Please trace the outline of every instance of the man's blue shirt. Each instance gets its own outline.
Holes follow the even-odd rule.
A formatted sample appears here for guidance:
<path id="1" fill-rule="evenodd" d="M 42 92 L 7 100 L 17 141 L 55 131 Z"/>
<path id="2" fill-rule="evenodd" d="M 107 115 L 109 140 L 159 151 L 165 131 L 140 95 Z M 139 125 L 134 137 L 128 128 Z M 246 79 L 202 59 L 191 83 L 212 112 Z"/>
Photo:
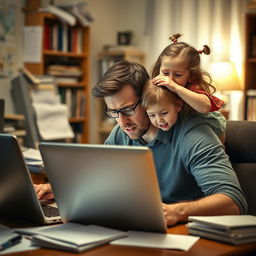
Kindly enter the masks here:
<path id="1" fill-rule="evenodd" d="M 171 203 L 199 199 L 205 196 L 221 193 L 231 197 L 239 207 L 242 215 L 247 212 L 247 205 L 236 175 L 226 154 L 222 144 L 214 131 L 214 122 L 206 118 L 202 115 L 191 115 L 182 119 L 180 118 L 172 128 L 168 131 L 159 130 L 157 135 L 153 141 L 146 143 L 141 139 L 132 140 L 118 125 L 116 125 L 104 144 L 121 145 L 146 146 L 152 150 L 158 178 L 162 199 L 166 203 Z"/>

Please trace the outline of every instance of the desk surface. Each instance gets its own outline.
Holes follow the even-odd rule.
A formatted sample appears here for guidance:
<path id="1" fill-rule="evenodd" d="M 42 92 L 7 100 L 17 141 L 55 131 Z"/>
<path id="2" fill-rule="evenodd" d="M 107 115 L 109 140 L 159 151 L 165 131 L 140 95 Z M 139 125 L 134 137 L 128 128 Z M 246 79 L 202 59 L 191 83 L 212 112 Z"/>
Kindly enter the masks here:
<path id="1" fill-rule="evenodd" d="M 243 256 L 241 255 L 251 256 L 256 255 L 252 253 L 255 252 L 256 254 L 256 243 L 244 244 L 245 245 L 234 246 L 205 239 L 201 239 L 188 251 L 168 250 L 147 248 L 133 247 L 121 246 L 107 245 L 103 246 L 78 254 L 55 250 L 46 249 L 42 249 L 22 252 L 8 255 L 23 256 L 40 256 L 44 255 L 51 256 L 55 256 L 59 255 L 64 256 L 74 255 L 85 256 L 126 256 L 130 255 L 135 256 L 175 256 L 227 256 Z M 0 224 L 6 225 L 12 228 L 17 227 L 23 227 L 34 226 L 36 225 L 19 219 L 4 216 L 0 216 Z M 182 225 L 177 225 L 168 229 L 168 233 L 173 234 L 188 234 L 187 229 L 184 224 L 180 224 Z"/>

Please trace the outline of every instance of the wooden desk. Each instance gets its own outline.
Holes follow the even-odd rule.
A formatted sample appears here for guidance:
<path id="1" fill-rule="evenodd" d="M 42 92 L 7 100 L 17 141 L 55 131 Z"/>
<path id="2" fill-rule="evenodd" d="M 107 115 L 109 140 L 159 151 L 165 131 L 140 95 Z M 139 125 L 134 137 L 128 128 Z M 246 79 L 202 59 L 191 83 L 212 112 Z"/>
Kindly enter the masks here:
<path id="1" fill-rule="evenodd" d="M 14 255 L 17 256 L 58 256 L 69 256 L 73 255 L 86 256 L 126 256 L 130 255 L 135 256 L 175 256 L 227 256 L 252 256 L 256 255 L 256 243 L 245 244 L 245 245 L 234 246 L 205 239 L 200 239 L 189 251 L 167 250 L 147 248 L 133 247 L 121 246 L 107 245 L 96 248 L 83 253 L 73 253 L 55 250 L 46 249 L 42 249 L 22 252 L 13 254 L 8 254 L 8 256 Z M 0 216 L 0 223 L 8 226 L 12 228 L 17 227 L 22 227 L 35 226 L 35 224 L 18 219 L 10 217 L 4 216 Z M 174 227 L 169 228 L 168 233 L 173 234 L 188 234 L 185 225 L 181 224 Z"/>

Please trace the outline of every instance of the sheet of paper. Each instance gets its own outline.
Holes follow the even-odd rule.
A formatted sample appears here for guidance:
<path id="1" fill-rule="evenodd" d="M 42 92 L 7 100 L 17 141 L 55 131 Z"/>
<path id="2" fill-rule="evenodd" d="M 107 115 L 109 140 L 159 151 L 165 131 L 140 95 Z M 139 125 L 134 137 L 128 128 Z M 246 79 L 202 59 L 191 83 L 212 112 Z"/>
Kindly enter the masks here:
<path id="1" fill-rule="evenodd" d="M 68 138 L 73 138 L 74 134 L 70 125 L 68 121 L 68 113 L 67 106 L 63 104 L 54 105 L 54 108 L 52 105 L 48 104 L 41 104 L 33 103 L 33 106 L 35 110 L 37 119 L 37 123 L 40 135 L 45 140 L 52 140 Z"/>
<path id="2" fill-rule="evenodd" d="M 41 63 L 41 59 L 42 39 L 42 35 L 43 31 L 41 26 L 25 26 L 23 30 L 23 40 L 24 44 L 23 55 L 23 62 Z"/>
<path id="3" fill-rule="evenodd" d="M 188 250 L 198 241 L 199 237 L 195 236 L 183 235 L 165 234 L 153 233 L 149 232 L 129 231 L 127 237 L 116 240 L 111 242 L 111 244 L 116 245 L 132 246 L 145 247 L 155 248 L 168 249 L 175 249 L 187 251 Z"/>

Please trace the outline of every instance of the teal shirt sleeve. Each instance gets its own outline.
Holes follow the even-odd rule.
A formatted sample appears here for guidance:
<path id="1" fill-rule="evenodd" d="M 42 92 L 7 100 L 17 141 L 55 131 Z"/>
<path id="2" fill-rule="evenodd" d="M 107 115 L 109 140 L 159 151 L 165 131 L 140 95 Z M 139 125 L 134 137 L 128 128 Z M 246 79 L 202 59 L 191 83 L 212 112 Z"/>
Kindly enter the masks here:
<path id="1" fill-rule="evenodd" d="M 242 215 L 247 212 L 247 204 L 239 183 L 238 179 L 226 153 L 222 144 L 209 126 L 205 124 L 202 124 L 187 132 L 183 139 L 183 159 L 188 170 L 194 177 L 198 185 L 206 196 L 217 194 L 224 194 L 232 198 L 239 208 Z"/>
<path id="2" fill-rule="evenodd" d="M 226 130 L 226 118 L 218 111 L 214 111 L 216 112 L 210 112 L 206 114 L 202 114 L 198 113 L 199 116 L 200 114 L 202 118 L 207 119 L 207 122 L 210 124 L 214 131 L 217 135 L 218 136 L 222 135 Z"/>

